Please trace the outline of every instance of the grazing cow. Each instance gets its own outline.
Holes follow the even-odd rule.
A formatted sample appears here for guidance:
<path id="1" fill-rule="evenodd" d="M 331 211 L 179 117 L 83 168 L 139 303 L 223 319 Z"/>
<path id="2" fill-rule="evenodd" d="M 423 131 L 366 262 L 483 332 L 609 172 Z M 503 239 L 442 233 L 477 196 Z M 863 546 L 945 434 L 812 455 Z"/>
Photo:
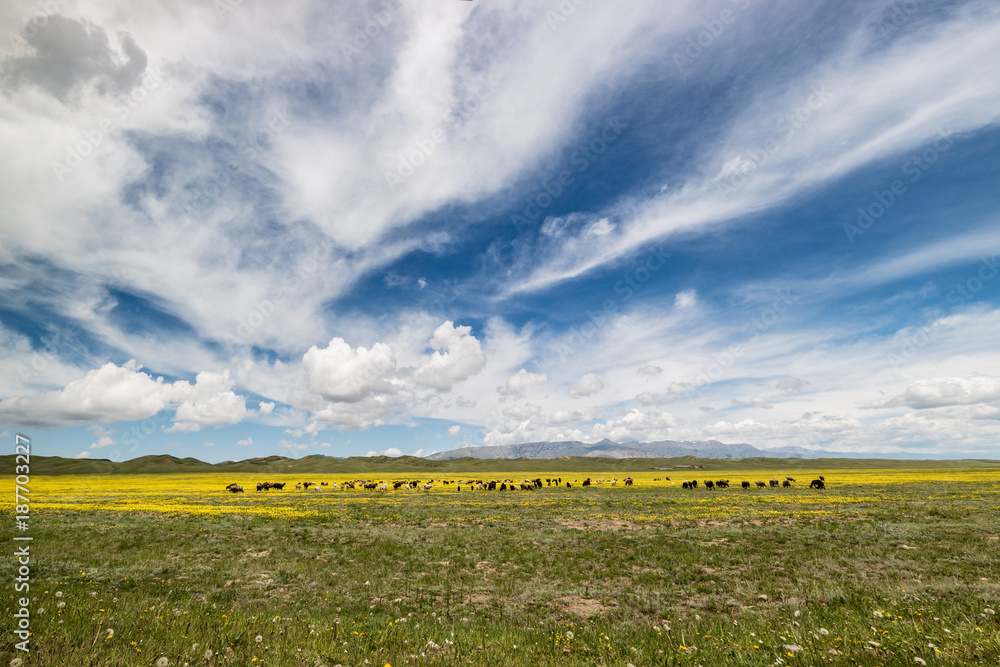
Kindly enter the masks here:
<path id="1" fill-rule="evenodd" d="M 592 479 L 588 478 L 583 481 L 582 486 L 586 487 L 591 486 L 591 480 Z"/>
<path id="2" fill-rule="evenodd" d="M 717 488 L 728 488 L 729 484 L 728 480 L 719 480 L 715 482 L 715 484 Z"/>
<path id="3" fill-rule="evenodd" d="M 243 487 L 239 485 L 235 484 L 230 484 L 227 488 L 230 492 L 235 493 L 243 493 L 244 491 Z"/>
<path id="4" fill-rule="evenodd" d="M 377 490 L 381 492 L 389 491 L 388 490 L 388 485 L 384 483 L 383 483 L 379 485 Z"/>
<path id="5" fill-rule="evenodd" d="M 779 486 L 779 481 L 776 479 L 772 479 L 770 480 L 769 481 L 770 487 L 774 488 Z"/>
<path id="6" fill-rule="evenodd" d="M 795 479 L 790 477 L 786 477 L 785 480 L 790 482 L 794 482 L 796 481 Z"/>
<path id="7" fill-rule="evenodd" d="M 258 482 L 256 485 L 256 489 L 258 492 L 269 488 L 269 483 L 264 483 Z"/>
<path id="8" fill-rule="evenodd" d="M 691 483 L 691 488 L 697 488 L 698 484 L 697 480 L 692 480 Z"/>
<path id="9" fill-rule="evenodd" d="M 825 478 L 823 476 L 819 476 L 818 480 L 819 479 L 821 481 L 825 481 Z"/>
<path id="10" fill-rule="evenodd" d="M 329 484 L 326 482 L 321 482 L 322 487 L 323 486 L 327 486 Z"/>
<path id="11" fill-rule="evenodd" d="M 301 483 L 297 483 L 295 488 L 299 490 L 300 490 L 303 488 Z"/>
<path id="12" fill-rule="evenodd" d="M 741 485 L 743 489 L 749 489 L 751 485 L 749 481 L 743 481 L 742 480 Z"/>
<path id="13" fill-rule="evenodd" d="M 790 488 L 791 486 L 791 482 L 787 479 L 783 481 L 782 486 L 785 488 Z"/>
<path id="14" fill-rule="evenodd" d="M 704 483 L 705 487 L 709 490 L 714 490 L 714 484 L 712 480 L 705 480 Z"/>
<path id="15" fill-rule="evenodd" d="M 683 481 L 682 483 L 682 487 L 683 489 L 687 489 L 691 488 L 689 482 L 687 481 Z"/>
<path id="16" fill-rule="evenodd" d="M 430 490 L 432 487 L 432 483 L 429 482 L 423 485 L 423 490 L 426 491 L 430 491 Z"/>
<path id="17" fill-rule="evenodd" d="M 566 483 L 566 487 L 569 488 L 571 488 L 572 485 L 571 484 L 568 480 Z"/>
<path id="18" fill-rule="evenodd" d="M 629 486 L 633 485 L 634 480 L 630 477 L 627 477 L 624 481 L 624 486 Z"/>
<path id="19" fill-rule="evenodd" d="M 755 483 L 758 488 L 763 488 L 767 486 L 765 482 L 761 480 L 755 480 Z"/>
<path id="20" fill-rule="evenodd" d="M 821 477 L 820 479 L 814 479 L 810 484 L 810 488 L 823 489 L 825 488 L 825 482 Z"/>
<path id="21" fill-rule="evenodd" d="M 340 488 L 338 484 L 335 482 L 331 484 L 331 488 L 336 490 Z M 284 483 L 281 485 L 284 486 Z"/>
<path id="22" fill-rule="evenodd" d="M 611 486 L 613 487 L 617 485 L 618 480 L 616 477 L 612 482 Z"/>

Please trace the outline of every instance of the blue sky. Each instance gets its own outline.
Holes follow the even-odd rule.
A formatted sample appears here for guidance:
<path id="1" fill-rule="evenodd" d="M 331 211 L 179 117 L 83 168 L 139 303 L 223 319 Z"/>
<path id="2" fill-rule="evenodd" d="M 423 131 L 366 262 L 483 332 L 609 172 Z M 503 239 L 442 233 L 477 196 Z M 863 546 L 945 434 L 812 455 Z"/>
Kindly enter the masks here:
<path id="1" fill-rule="evenodd" d="M 32 435 L 36 454 L 122 459 L 158 452 L 216 461 L 264 455 L 424 454 L 460 446 L 551 440 L 703 440 L 932 457 L 1000 457 L 999 267 L 1000 153 L 1000 11 L 993 2 L 632 2 L 626 7 L 587 2 L 375 2 L 185 3 L 170 8 L 114 2 L 68 4 L 49 14 L 28 2 L 6 4 L 0 15 L 8 39 L 0 47 L 0 140 L 7 154 L 0 175 L 0 429 Z"/>

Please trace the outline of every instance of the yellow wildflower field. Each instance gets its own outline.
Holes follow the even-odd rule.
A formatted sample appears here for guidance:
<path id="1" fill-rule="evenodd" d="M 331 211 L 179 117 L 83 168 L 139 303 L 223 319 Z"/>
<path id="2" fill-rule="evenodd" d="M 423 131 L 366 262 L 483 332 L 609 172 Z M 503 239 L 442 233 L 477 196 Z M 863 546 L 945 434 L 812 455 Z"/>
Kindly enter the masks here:
<path id="1" fill-rule="evenodd" d="M 913 486 L 919 487 L 929 501 L 944 493 L 950 498 L 995 499 L 1000 483 L 1000 471 L 989 469 L 916 469 L 816 470 L 805 476 L 795 471 L 791 488 L 757 488 L 755 482 L 789 477 L 784 471 L 726 471 L 684 470 L 623 473 L 534 473 L 444 474 L 431 478 L 405 474 L 380 474 L 369 478 L 356 475 L 261 475 L 258 481 L 287 482 L 284 490 L 256 491 L 256 479 L 245 473 L 34 476 L 32 480 L 33 510 L 94 511 L 203 515 L 231 515 L 371 522 L 403 521 L 415 517 L 445 522 L 474 513 L 485 521 L 515 520 L 529 510 L 535 516 L 542 510 L 553 519 L 595 521 L 659 522 L 683 519 L 733 519 L 789 515 L 850 514 L 852 509 L 905 498 L 913 502 Z M 470 483 L 476 480 L 520 481 L 541 477 L 544 487 L 533 491 L 476 491 Z M 389 485 L 388 491 L 342 489 L 345 482 L 366 479 Z M 729 479 L 731 487 L 712 491 L 703 486 L 705 480 Z M 295 489 L 295 485 L 306 481 L 327 483 L 316 491 Z M 828 488 L 822 490 L 808 489 L 811 479 L 823 475 Z M 393 489 L 393 482 L 419 480 L 422 487 Z M 682 489 L 683 480 L 699 479 L 698 489 Z M 243 486 L 245 493 L 229 493 L 224 487 L 233 483 Z M 739 487 L 744 479 L 751 483 L 750 490 Z M 635 480 L 631 486 L 624 486 L 626 476 Z M 591 487 L 580 486 L 589 477 Z"/>

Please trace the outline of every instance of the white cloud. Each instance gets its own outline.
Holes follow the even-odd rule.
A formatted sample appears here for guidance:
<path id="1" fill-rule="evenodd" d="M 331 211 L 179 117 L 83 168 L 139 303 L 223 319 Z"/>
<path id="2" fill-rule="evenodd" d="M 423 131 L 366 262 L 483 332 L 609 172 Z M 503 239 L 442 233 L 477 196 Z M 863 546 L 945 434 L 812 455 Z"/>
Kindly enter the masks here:
<path id="1" fill-rule="evenodd" d="M 435 330 L 429 345 L 435 350 L 432 356 L 417 367 L 414 373 L 415 382 L 441 390 L 449 389 L 453 385 L 466 379 L 482 370 L 486 363 L 486 356 L 483 352 L 480 343 L 471 333 L 471 328 L 466 326 L 456 326 L 450 321 L 446 321 Z"/>
<path id="2" fill-rule="evenodd" d="M 325 349 L 320 349 L 314 345 L 303 355 L 302 364 L 309 390 L 322 396 L 327 400 L 352 403 L 380 394 L 392 394 L 400 390 L 400 384 L 394 380 L 396 365 L 395 357 L 391 348 L 383 343 L 375 343 L 370 350 L 363 347 L 353 348 L 341 338 L 335 336 Z"/>
<path id="3" fill-rule="evenodd" d="M 589 396 L 603 389 L 605 385 L 603 380 L 594 373 L 588 373 L 582 377 L 570 387 L 569 392 L 572 396 L 579 397 Z"/>
<path id="4" fill-rule="evenodd" d="M 920 410 L 945 406 L 968 405 L 979 403 L 993 403 L 1000 402 L 1000 378 L 983 375 L 974 375 L 968 378 L 938 377 L 911 383 L 901 394 L 888 399 L 867 404 L 865 408 L 888 408 L 906 406 Z"/>
<path id="5" fill-rule="evenodd" d="M 508 377 L 503 387 L 498 387 L 498 392 L 505 396 L 516 397 L 523 397 L 528 389 L 534 386 L 538 386 L 547 382 L 548 378 L 546 374 L 529 372 L 522 368 L 515 374 Z"/>
<path id="6" fill-rule="evenodd" d="M 208 448 L 214 447 L 216 443 L 212 442 L 205 442 L 203 445 L 203 447 Z"/>
<path id="7" fill-rule="evenodd" d="M 258 407 L 258 414 L 262 416 L 266 416 L 272 414 L 276 404 L 273 402 L 261 402 Z"/>
<path id="8" fill-rule="evenodd" d="M 90 458 L 91 456 L 91 452 L 85 450 L 75 455 L 73 458 L 77 459 L 81 459 Z"/>
<path id="9" fill-rule="evenodd" d="M 253 444 L 252 436 L 247 438 L 239 441 L 235 443 L 237 447 L 238 446 L 248 446 Z"/>
<path id="10" fill-rule="evenodd" d="M 461 429 L 460 425 L 454 425 L 450 427 L 449 427 L 448 431 L 447 431 L 449 435 L 454 436 L 458 435 Z"/>
<path id="11" fill-rule="evenodd" d="M 659 366 L 651 364 L 648 364 L 638 369 L 637 373 L 641 376 L 648 380 L 658 377 L 662 374 L 663 370 L 664 369 Z"/>
<path id="12" fill-rule="evenodd" d="M 675 296 L 675 307 L 679 309 L 688 309 L 694 307 L 698 302 L 697 293 L 695 289 L 690 289 L 677 293 Z"/>
<path id="13" fill-rule="evenodd" d="M 398 457 L 403 455 L 402 451 L 397 448 L 393 447 L 380 451 L 370 450 L 364 455 L 367 457 L 388 456 L 386 457 Z"/>

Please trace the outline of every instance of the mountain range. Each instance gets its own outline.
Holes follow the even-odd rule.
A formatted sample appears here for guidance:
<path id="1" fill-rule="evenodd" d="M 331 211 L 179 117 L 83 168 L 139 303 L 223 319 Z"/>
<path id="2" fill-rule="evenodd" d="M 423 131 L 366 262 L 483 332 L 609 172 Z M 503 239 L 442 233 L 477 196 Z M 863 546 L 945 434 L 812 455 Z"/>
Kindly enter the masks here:
<path id="1" fill-rule="evenodd" d="M 620 443 L 605 439 L 597 443 L 591 444 L 575 441 L 547 442 L 536 442 L 513 445 L 483 446 L 467 447 L 434 453 L 426 457 L 432 460 L 448 460 L 467 457 L 485 459 L 514 459 L 518 458 L 541 459 L 564 457 L 596 457 L 620 459 L 629 458 L 672 458 L 686 456 L 705 458 L 748 458 L 757 457 L 780 458 L 869 458 L 877 456 L 887 458 L 902 458 L 896 455 L 868 453 L 860 454 L 805 449 L 800 447 L 782 447 L 764 450 L 745 443 L 728 444 L 713 440 L 701 441 L 660 441 L 645 443 L 631 441 Z"/>

